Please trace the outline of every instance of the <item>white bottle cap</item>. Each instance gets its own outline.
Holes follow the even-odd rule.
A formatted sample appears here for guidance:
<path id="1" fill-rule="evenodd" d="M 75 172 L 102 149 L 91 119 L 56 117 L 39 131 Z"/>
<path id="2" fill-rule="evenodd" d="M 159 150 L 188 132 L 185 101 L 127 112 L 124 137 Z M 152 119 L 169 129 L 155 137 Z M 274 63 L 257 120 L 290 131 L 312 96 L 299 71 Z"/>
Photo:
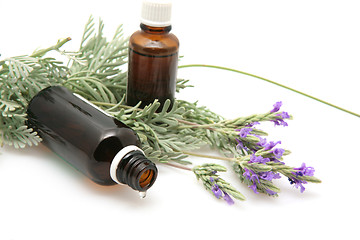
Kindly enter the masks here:
<path id="1" fill-rule="evenodd" d="M 168 0 L 144 0 L 142 4 L 141 18 L 140 20 L 143 24 L 154 27 L 161 27 L 170 26 L 171 24 L 171 13 L 172 3 Z"/>

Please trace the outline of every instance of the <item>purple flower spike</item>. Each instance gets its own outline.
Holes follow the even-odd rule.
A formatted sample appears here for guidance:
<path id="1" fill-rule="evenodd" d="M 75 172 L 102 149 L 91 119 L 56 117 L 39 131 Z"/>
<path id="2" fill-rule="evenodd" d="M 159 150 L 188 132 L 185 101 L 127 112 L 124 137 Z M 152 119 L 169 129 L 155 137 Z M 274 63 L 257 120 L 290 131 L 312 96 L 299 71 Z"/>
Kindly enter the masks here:
<path id="1" fill-rule="evenodd" d="M 261 147 L 265 147 L 267 143 L 267 142 L 266 138 L 263 138 L 259 136 L 258 139 L 259 137 L 259 142 L 256 144 Z"/>
<path id="2" fill-rule="evenodd" d="M 246 168 L 244 168 L 245 172 L 244 170 L 243 176 L 244 176 L 249 180 L 255 183 L 256 182 L 260 183 L 258 175 L 253 171 Z"/>
<path id="3" fill-rule="evenodd" d="M 306 164 L 304 163 L 303 162 L 300 168 L 294 168 L 294 170 L 298 170 L 299 171 L 295 172 L 295 175 L 300 176 L 313 176 L 315 171 L 316 170 L 312 167 L 306 167 Z"/>
<path id="4" fill-rule="evenodd" d="M 278 119 L 276 120 L 272 120 L 273 123 L 274 121 L 274 125 L 277 126 L 281 126 L 285 127 L 288 126 L 288 123 L 286 122 L 282 119 Z"/>
<path id="5" fill-rule="evenodd" d="M 254 129 L 251 128 L 243 128 L 239 130 L 239 136 L 242 138 L 246 138 L 249 133 L 250 132 Z"/>
<path id="6" fill-rule="evenodd" d="M 270 195 L 275 195 L 278 193 L 269 189 L 266 189 L 266 192 Z"/>
<path id="7" fill-rule="evenodd" d="M 287 112 L 283 112 L 280 114 L 278 114 L 279 117 L 280 115 L 282 119 L 289 119 L 290 117 L 290 116 Z"/>
<path id="8" fill-rule="evenodd" d="M 276 148 L 271 152 L 274 154 L 275 158 L 280 159 L 283 155 L 285 151 L 285 150 L 281 148 Z"/>
<path id="9" fill-rule="evenodd" d="M 276 146 L 277 144 L 281 144 L 281 141 L 276 141 L 278 142 L 269 141 L 271 142 L 267 143 L 264 149 L 265 150 L 269 150 Z"/>
<path id="10" fill-rule="evenodd" d="M 258 175 L 256 174 L 252 171 L 252 175 L 250 179 L 255 185 L 256 182 L 260 183 L 260 181 Z"/>
<path id="11" fill-rule="evenodd" d="M 302 194 L 305 190 L 305 187 L 301 184 L 306 184 L 307 182 L 305 181 L 293 178 L 288 178 L 288 181 L 289 179 L 291 185 L 294 184 L 295 184 L 295 187 L 298 188 L 300 187 L 300 191 Z"/>
<path id="12" fill-rule="evenodd" d="M 276 112 L 278 112 L 280 109 L 282 105 L 282 102 L 280 101 L 278 102 L 277 102 L 272 106 L 274 107 L 272 111 L 271 109 L 271 113 Z"/>
<path id="13" fill-rule="evenodd" d="M 266 172 L 263 172 L 259 173 L 259 177 L 265 180 L 272 181 L 274 179 L 280 179 L 281 177 L 279 173 L 274 173 L 270 171 Z"/>
<path id="14" fill-rule="evenodd" d="M 248 179 L 250 180 L 251 177 L 250 170 L 246 168 L 244 168 L 245 172 L 244 170 L 243 176 L 244 176 Z"/>
<path id="15" fill-rule="evenodd" d="M 233 205 L 234 204 L 234 200 L 229 196 L 229 193 L 228 195 L 225 191 L 224 193 L 224 197 L 223 198 L 229 205 Z"/>
<path id="16" fill-rule="evenodd" d="M 253 185 L 252 185 L 248 187 L 254 191 L 254 193 L 258 194 L 260 192 L 257 191 L 257 187 L 255 182 L 254 181 Z"/>
<path id="17" fill-rule="evenodd" d="M 244 145 L 241 140 L 237 139 L 234 140 L 236 140 L 238 144 L 237 143 L 236 149 L 241 151 L 243 149 L 246 151 L 250 150 L 245 146 Z"/>
<path id="18" fill-rule="evenodd" d="M 299 185 L 300 187 L 300 191 L 302 194 L 305 190 L 305 187 L 300 183 L 296 185 L 296 187 L 297 189 Z"/>
<path id="19" fill-rule="evenodd" d="M 212 192 L 214 193 L 215 197 L 219 199 L 220 198 L 222 197 L 222 192 L 217 184 L 214 184 L 212 188 Z"/>
<path id="20" fill-rule="evenodd" d="M 257 122 L 253 122 L 246 125 L 246 127 L 253 127 L 254 125 L 258 125 L 261 123 L 259 122 L 255 121 Z"/>
<path id="21" fill-rule="evenodd" d="M 265 164 L 265 163 L 270 161 L 270 159 L 268 158 L 264 158 L 261 156 L 257 156 L 254 154 L 252 154 L 250 158 L 249 163 L 258 163 Z"/>
<path id="22" fill-rule="evenodd" d="M 309 176 L 313 176 L 315 171 L 316 170 L 312 167 L 307 167 L 304 172 L 304 175 Z"/>

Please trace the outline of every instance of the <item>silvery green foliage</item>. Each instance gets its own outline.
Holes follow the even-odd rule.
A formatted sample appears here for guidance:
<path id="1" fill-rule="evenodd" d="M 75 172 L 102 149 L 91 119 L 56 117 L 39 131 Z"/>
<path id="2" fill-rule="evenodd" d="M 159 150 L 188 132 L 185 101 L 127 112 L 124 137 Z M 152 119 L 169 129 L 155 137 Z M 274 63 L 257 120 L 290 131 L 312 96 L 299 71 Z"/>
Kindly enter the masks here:
<path id="1" fill-rule="evenodd" d="M 51 85 L 58 84 L 62 84 L 67 73 L 67 68 L 60 62 L 52 58 L 42 58 L 35 54 L 28 56 L 18 56 L 4 59 L 0 61 L 0 141 L 0 145 L 7 144 L 12 145 L 16 148 L 34 145 L 36 145 L 42 140 L 30 129 L 28 129 L 25 123 L 26 119 L 26 111 L 27 105 L 31 98 L 42 89 Z M 57 45 L 61 45 L 63 42 L 59 41 Z"/>

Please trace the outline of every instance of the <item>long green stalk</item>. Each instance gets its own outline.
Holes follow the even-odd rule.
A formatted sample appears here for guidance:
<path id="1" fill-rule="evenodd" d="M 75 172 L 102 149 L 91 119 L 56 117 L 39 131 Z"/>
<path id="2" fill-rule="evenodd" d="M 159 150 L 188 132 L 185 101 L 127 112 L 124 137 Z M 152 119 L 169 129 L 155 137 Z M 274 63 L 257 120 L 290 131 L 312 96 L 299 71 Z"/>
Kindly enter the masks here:
<path id="1" fill-rule="evenodd" d="M 284 85 L 265 78 L 252 74 L 242 71 L 230 68 L 219 66 L 214 65 L 198 64 L 190 64 L 188 65 L 183 65 L 179 66 L 179 68 L 200 67 L 212 68 L 235 72 L 238 73 L 256 78 L 270 83 L 286 89 L 294 92 L 312 99 L 337 109 L 344 112 L 348 113 L 357 117 L 360 117 L 360 114 L 358 114 L 338 106 L 325 101 L 305 93 Z"/>

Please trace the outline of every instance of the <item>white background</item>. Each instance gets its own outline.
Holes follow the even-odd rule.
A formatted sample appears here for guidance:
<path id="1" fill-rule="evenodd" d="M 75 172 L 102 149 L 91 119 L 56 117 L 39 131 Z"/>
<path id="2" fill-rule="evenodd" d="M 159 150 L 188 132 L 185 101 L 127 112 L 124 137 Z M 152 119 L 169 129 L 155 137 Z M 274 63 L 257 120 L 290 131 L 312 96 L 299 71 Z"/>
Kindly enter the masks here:
<path id="1" fill-rule="evenodd" d="M 282 109 L 295 116 L 287 128 L 275 127 L 271 124 L 263 124 L 259 127 L 270 133 L 269 139 L 283 141 L 282 146 L 293 152 L 284 159 L 290 165 L 299 167 L 303 161 L 316 169 L 316 176 L 322 180 L 323 184 L 308 184 L 303 194 L 288 184 L 284 177 L 276 182 L 283 189 L 277 199 L 254 193 L 231 174 L 223 175 L 248 198 L 245 202 L 236 201 L 235 205 L 229 206 L 206 191 L 192 173 L 159 165 L 159 175 L 156 183 L 148 192 L 148 196 L 142 200 L 129 188 L 120 186 L 102 187 L 93 183 L 42 146 L 19 151 L 7 147 L 0 149 L 0 240 L 35 239 L 185 239 L 324 239 L 328 237 L 354 240 L 358 234 L 359 200 L 357 196 L 360 164 L 359 153 L 360 119 L 299 95 L 257 79 L 230 72 L 201 68 L 179 69 L 178 76 L 189 79 L 195 87 L 184 91 L 176 97 L 192 101 L 197 101 L 227 118 L 231 118 L 269 111 L 275 102 L 281 100 L 284 104 Z M 342 0 L 254 0 L 214 1 L 197 0 L 193 1 L 175 1 L 173 12 L 173 32 L 180 38 L 182 59 L 180 64 L 200 63 L 225 66 L 262 76 L 331 102 L 360 114 L 359 80 L 360 76 L 360 18 L 358 1 Z M 118 24 L 124 24 L 125 35 L 129 35 L 138 29 L 140 8 L 139 1 L 103 0 L 72 1 L 68 0 L 56 1 L 10 1 L 0 0 L 0 48 L 1 58 L 31 53 L 35 48 L 52 46 L 59 38 L 70 37 L 74 39 L 62 49 L 77 50 L 84 26 L 91 13 L 97 20 L 100 16 L 105 21 L 105 34 L 111 37 Z M 194 163 L 204 163 L 205 159 L 191 158 Z"/>

